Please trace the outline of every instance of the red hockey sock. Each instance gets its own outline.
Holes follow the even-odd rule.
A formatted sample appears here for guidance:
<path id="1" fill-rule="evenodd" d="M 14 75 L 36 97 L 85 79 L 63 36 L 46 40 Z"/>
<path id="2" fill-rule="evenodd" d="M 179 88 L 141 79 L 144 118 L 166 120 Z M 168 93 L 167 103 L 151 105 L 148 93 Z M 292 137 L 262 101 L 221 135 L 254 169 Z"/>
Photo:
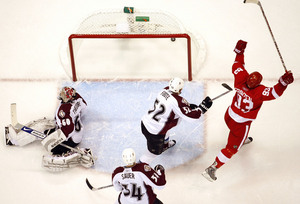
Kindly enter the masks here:
<path id="1" fill-rule="evenodd" d="M 224 165 L 224 163 L 219 160 L 218 157 L 216 157 L 215 162 L 217 163 L 216 167 L 217 169 Z"/>
<path id="2" fill-rule="evenodd" d="M 223 149 L 222 149 L 218 156 L 217 156 L 215 160 L 217 164 L 216 167 L 217 168 L 219 168 L 227 162 L 234 154 L 233 152 L 226 148 L 225 148 Z"/>

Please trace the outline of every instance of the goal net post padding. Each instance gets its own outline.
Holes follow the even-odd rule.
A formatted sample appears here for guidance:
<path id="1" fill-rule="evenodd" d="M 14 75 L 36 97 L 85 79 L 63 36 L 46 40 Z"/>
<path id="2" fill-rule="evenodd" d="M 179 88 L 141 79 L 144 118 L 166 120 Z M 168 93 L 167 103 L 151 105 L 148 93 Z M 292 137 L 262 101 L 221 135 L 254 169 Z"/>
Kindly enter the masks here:
<path id="1" fill-rule="evenodd" d="M 60 55 L 61 61 L 67 74 L 73 81 L 82 80 L 117 79 L 168 79 L 175 76 L 185 78 L 191 81 L 193 76 L 198 73 L 204 61 L 206 52 L 204 40 L 201 36 L 187 30 L 177 18 L 168 13 L 158 10 L 136 9 L 132 7 L 124 7 L 124 9 L 114 9 L 99 11 L 85 18 L 79 25 L 74 33 L 69 36 L 68 41 L 62 48 Z"/>

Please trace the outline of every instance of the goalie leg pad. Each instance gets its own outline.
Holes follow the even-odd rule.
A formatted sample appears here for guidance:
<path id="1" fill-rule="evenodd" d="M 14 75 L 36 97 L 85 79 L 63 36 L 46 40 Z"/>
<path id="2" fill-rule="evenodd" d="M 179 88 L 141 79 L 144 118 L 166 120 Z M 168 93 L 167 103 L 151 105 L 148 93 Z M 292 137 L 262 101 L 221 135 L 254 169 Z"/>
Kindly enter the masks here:
<path id="1" fill-rule="evenodd" d="M 59 129 L 56 130 L 56 131 L 49 135 L 44 139 L 43 139 L 41 143 L 42 143 L 42 144 L 45 148 L 46 150 L 50 152 L 52 149 L 61 143 L 66 140 L 66 137 L 63 132 Z"/>
<path id="2" fill-rule="evenodd" d="M 42 161 L 42 165 L 48 170 L 52 172 L 60 172 L 70 168 L 72 168 L 80 164 L 81 162 L 81 154 L 71 151 L 69 153 L 61 155 L 44 155 Z"/>

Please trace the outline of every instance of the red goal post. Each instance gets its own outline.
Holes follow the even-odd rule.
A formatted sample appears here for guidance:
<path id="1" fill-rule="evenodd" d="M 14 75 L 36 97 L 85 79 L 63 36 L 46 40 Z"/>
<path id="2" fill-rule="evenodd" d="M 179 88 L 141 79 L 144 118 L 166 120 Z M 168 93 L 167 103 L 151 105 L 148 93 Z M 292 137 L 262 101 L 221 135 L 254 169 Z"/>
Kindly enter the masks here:
<path id="1" fill-rule="evenodd" d="M 165 12 L 154 10 L 137 10 L 133 8 L 130 8 L 132 12 L 126 12 L 129 7 L 124 7 L 123 12 L 119 9 L 106 11 L 100 11 L 91 15 L 81 22 L 75 33 L 70 35 L 68 39 L 68 60 L 70 63 L 68 68 L 64 65 L 65 70 L 71 68 L 72 73 L 71 75 L 73 81 L 78 81 L 78 67 L 76 59 L 76 53 L 79 46 L 74 46 L 74 41 L 88 39 L 136 39 L 171 39 L 169 42 L 181 39 L 185 40 L 185 54 L 186 59 L 180 61 L 185 61 L 187 68 L 187 78 L 190 82 L 193 77 L 193 72 L 200 68 L 204 60 L 206 51 L 204 41 L 200 36 L 195 37 L 195 35 L 187 30 L 175 17 Z"/>

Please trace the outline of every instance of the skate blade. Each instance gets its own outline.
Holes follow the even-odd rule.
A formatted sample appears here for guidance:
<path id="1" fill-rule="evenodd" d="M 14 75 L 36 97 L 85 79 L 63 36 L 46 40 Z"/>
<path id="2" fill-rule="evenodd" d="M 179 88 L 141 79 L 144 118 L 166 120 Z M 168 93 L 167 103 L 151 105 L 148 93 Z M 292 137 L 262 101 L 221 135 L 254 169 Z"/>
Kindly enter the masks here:
<path id="1" fill-rule="evenodd" d="M 248 137 L 245 141 L 243 145 L 246 145 L 252 143 L 253 139 L 252 137 Z"/>
<path id="2" fill-rule="evenodd" d="M 202 176 L 206 178 L 207 180 L 211 182 L 216 181 L 212 179 L 206 171 L 205 170 L 202 174 Z"/>

